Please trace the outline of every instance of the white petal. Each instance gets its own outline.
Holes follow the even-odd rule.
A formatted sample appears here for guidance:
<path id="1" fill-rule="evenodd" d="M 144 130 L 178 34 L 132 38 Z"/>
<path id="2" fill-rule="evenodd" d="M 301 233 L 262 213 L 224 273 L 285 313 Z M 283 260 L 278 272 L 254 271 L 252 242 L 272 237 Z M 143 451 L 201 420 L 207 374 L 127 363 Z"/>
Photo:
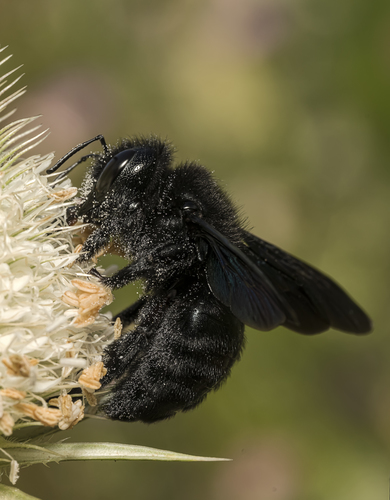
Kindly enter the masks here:
<path id="1" fill-rule="evenodd" d="M 48 342 L 49 338 L 50 337 L 44 336 L 37 338 L 30 342 L 25 345 L 20 351 L 21 355 L 22 354 L 32 353 L 34 351 L 39 350 Z"/>
<path id="2" fill-rule="evenodd" d="M 60 365 L 64 366 L 68 366 L 78 368 L 84 368 L 88 366 L 88 363 L 86 359 L 80 358 L 63 358 L 59 360 Z"/>

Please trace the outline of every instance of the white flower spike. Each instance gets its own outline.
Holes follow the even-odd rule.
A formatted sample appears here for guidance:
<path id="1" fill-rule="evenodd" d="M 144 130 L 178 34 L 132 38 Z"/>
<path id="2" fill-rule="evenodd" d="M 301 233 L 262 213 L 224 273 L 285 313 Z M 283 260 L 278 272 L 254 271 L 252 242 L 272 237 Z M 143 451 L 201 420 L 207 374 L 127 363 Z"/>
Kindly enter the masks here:
<path id="1" fill-rule="evenodd" d="M 103 348 L 114 338 L 114 329 L 108 317 L 99 313 L 101 308 L 112 301 L 112 295 L 75 262 L 80 248 L 75 249 L 72 240 L 74 229 L 65 224 L 65 211 L 78 191 L 67 178 L 53 187 L 45 172 L 53 159 L 53 155 L 27 157 L 26 152 L 44 140 L 46 131 L 30 137 L 37 127 L 25 129 L 36 118 L 27 118 L 5 125 L 0 131 L 0 399 L 0 433 L 9 437 L 16 428 L 38 424 L 66 429 L 83 419 L 84 409 L 80 400 L 73 402 L 68 393 L 73 388 L 84 388 L 85 372 L 80 371 L 101 363 Z M 0 101 L 0 113 L 4 112 L 8 105 L 25 92 L 23 88 Z M 1 94 L 7 93 L 19 78 L 7 85 L 7 78 L 13 71 L 0 78 Z M 0 63 L 4 64 L 10 57 L 6 57 Z M 8 118 L 12 112 L 0 118 Z M 96 380 L 96 388 L 101 386 Z"/>
<path id="2" fill-rule="evenodd" d="M 36 117 L 14 121 L 0 129 L 0 468 L 9 467 L 9 479 L 13 485 L 18 479 L 20 466 L 69 460 L 159 460 L 192 461 L 219 460 L 118 443 L 48 443 L 41 437 L 38 445 L 31 439 L 33 428 L 39 426 L 68 431 L 84 418 L 84 402 L 93 407 L 98 403 L 95 394 L 101 387 L 100 381 L 106 372 L 101 356 L 106 345 L 121 335 L 122 326 L 118 319 L 113 326 L 110 317 L 100 314 L 100 309 L 112 301 L 112 294 L 75 262 L 82 247 L 73 243 L 72 236 L 78 227 L 66 225 L 66 209 L 78 191 L 67 178 L 56 184 L 45 172 L 49 167 L 54 155 L 27 157 L 26 153 L 45 138 L 47 131 L 31 136 L 40 127 L 26 128 Z M 16 69 L 0 77 L 0 122 L 5 122 L 15 110 L 5 113 L 6 108 L 26 91 L 21 89 L 1 99 L 21 77 L 7 84 L 7 79 Z M 0 483 L 0 498 L 25 498 L 21 491 Z M 23 428 L 24 440 L 15 440 L 15 431 Z M 78 389 L 78 398 L 72 399 L 71 389 Z M 8 61 L 10 56 L 0 60 L 0 66 Z"/>

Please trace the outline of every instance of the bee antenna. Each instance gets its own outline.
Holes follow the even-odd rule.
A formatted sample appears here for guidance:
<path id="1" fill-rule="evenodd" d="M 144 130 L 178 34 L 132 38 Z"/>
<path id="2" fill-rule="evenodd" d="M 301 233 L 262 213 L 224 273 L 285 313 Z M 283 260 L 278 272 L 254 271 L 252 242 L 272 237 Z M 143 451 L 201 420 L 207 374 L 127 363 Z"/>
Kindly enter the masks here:
<path id="1" fill-rule="evenodd" d="M 49 168 L 46 172 L 48 174 L 54 173 L 56 171 L 70 158 L 78 152 L 93 142 L 100 141 L 104 151 L 104 153 L 108 153 L 108 147 L 105 140 L 103 135 L 99 135 L 95 137 L 76 146 L 72 149 L 57 162 L 54 166 Z M 75 163 L 71 168 L 66 171 L 67 173 L 80 163 L 86 160 L 90 155 L 85 156 L 80 161 Z"/>

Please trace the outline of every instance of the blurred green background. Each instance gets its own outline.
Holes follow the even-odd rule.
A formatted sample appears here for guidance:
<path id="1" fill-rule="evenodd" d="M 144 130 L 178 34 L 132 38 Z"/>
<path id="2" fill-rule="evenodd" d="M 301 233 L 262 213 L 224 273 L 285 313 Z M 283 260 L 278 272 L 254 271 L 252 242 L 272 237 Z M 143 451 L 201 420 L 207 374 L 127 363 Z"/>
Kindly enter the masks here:
<path id="1" fill-rule="evenodd" d="M 19 116 L 43 114 L 42 123 L 51 128 L 51 135 L 38 149 L 42 154 L 54 150 L 59 157 L 78 143 L 102 132 L 110 143 L 125 135 L 155 133 L 171 139 L 178 149 L 177 160 L 195 159 L 212 169 L 246 214 L 256 234 L 303 258 L 336 278 L 374 318 L 375 333 L 361 338 L 332 331 L 310 338 L 280 328 L 267 334 L 247 329 L 247 348 L 228 383 L 197 410 L 151 426 L 100 421 L 86 421 L 69 433 L 72 440 L 120 441 L 195 454 L 234 458 L 230 463 L 209 464 L 155 463 L 71 463 L 25 469 L 17 486 L 45 500 L 74 498 L 99 499 L 324 500 L 370 500 L 387 498 L 390 464 L 390 350 L 389 263 L 390 125 L 390 5 L 388 0 L 197 0 L 111 1 L 0 0 L 0 41 L 15 56 L 6 69 L 24 63 L 29 93 L 18 102 Z M 131 301 L 128 288 L 118 293 L 112 309 L 115 313 Z M 78 186 L 82 177 L 73 177 Z"/>

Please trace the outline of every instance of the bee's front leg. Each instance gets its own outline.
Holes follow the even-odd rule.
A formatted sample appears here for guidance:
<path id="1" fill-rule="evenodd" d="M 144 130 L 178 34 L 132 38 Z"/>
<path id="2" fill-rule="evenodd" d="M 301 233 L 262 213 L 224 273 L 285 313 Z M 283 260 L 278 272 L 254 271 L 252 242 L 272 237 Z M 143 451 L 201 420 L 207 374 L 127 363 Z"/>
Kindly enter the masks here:
<path id="1" fill-rule="evenodd" d="M 76 262 L 80 264 L 87 262 L 92 259 L 96 256 L 109 245 L 111 238 L 111 233 L 105 229 L 99 228 L 89 235 L 84 244 L 81 253 Z"/>
<path id="2" fill-rule="evenodd" d="M 99 278 L 100 282 L 105 286 L 113 290 L 121 288 L 126 285 L 134 281 L 144 278 L 148 267 L 144 265 L 143 261 L 136 261 L 123 268 L 116 273 L 111 276 L 103 276 L 94 268 L 90 270 L 90 274 L 91 274 Z"/>

